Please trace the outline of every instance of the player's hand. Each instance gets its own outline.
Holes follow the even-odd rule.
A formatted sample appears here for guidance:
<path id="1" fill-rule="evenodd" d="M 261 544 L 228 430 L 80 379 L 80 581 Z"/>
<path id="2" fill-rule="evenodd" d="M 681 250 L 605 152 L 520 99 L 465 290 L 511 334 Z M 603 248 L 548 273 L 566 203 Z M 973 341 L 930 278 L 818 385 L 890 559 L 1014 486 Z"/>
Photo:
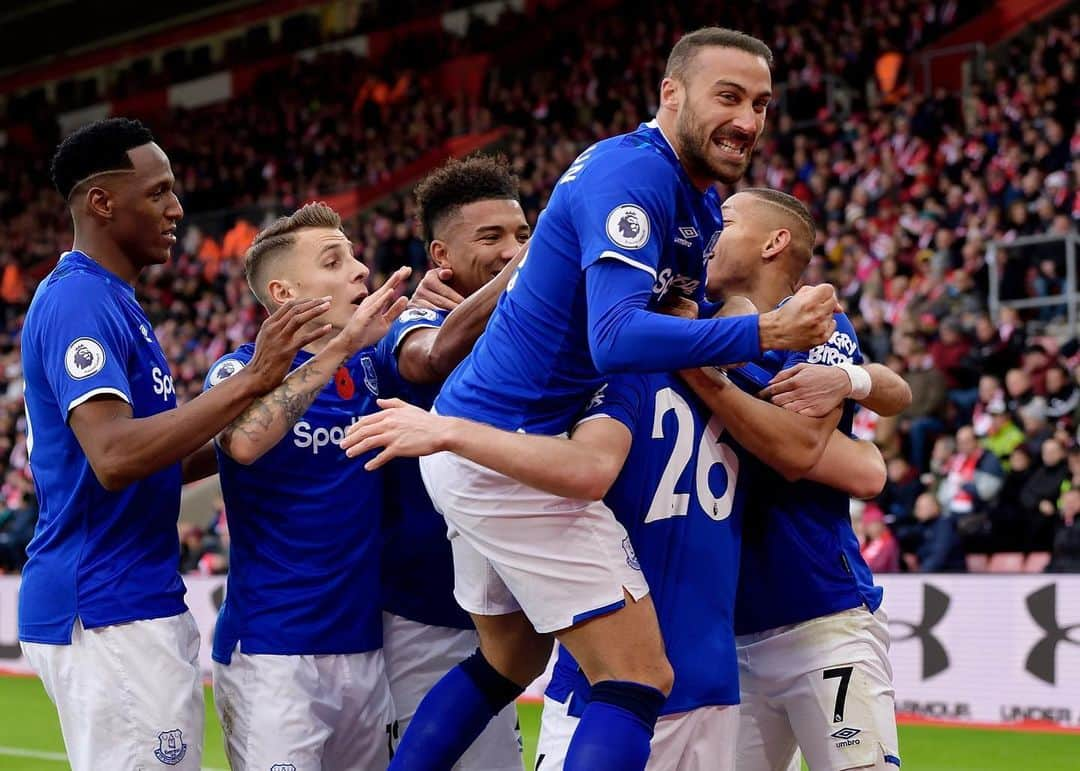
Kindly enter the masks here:
<path id="1" fill-rule="evenodd" d="M 809 417 L 820 418 L 827 416 L 847 398 L 851 395 L 851 380 L 845 371 L 837 367 L 803 363 L 779 372 L 759 394 L 760 398 L 769 399 L 774 404 Z"/>
<path id="2" fill-rule="evenodd" d="M 762 351 L 771 349 L 801 351 L 825 343 L 835 330 L 836 324 L 833 314 L 841 310 L 833 287 L 827 283 L 815 286 L 805 286 L 799 289 L 791 299 L 780 308 L 761 315 L 759 321 L 759 338 Z"/>
<path id="3" fill-rule="evenodd" d="M 698 305 L 695 301 L 677 294 L 673 293 L 665 297 L 661 302 L 658 308 L 659 312 L 671 316 L 694 320 L 699 317 L 699 312 Z"/>
<path id="4" fill-rule="evenodd" d="M 350 356 L 361 349 L 373 344 L 385 336 L 390 326 L 407 307 L 408 299 L 398 294 L 400 289 L 411 273 L 411 267 L 402 267 L 393 273 L 379 289 L 372 293 L 362 301 L 354 312 L 349 322 L 335 337 L 331 344 L 340 348 L 343 355 Z"/>
<path id="5" fill-rule="evenodd" d="M 377 413 L 366 415 L 347 429 L 340 445 L 351 459 L 378 448 L 385 448 L 365 464 L 366 470 L 375 470 L 396 457 L 419 457 L 442 451 L 445 447 L 446 434 L 453 423 L 452 419 L 439 416 L 398 399 L 380 399 L 376 402 L 382 410 Z"/>
<path id="6" fill-rule="evenodd" d="M 410 306 L 439 310 L 453 311 L 465 298 L 447 284 L 453 278 L 453 271 L 449 268 L 433 268 L 425 273 L 410 301 Z"/>
<path id="7" fill-rule="evenodd" d="M 308 329 L 307 324 L 327 312 L 330 307 L 330 296 L 298 300 L 290 300 L 279 307 L 262 323 L 256 339 L 254 355 L 248 365 L 242 371 L 246 377 L 253 378 L 259 394 L 267 393 L 277 387 L 288 373 L 296 354 L 300 349 L 325 335 L 331 328 L 331 324 L 322 324 Z"/>

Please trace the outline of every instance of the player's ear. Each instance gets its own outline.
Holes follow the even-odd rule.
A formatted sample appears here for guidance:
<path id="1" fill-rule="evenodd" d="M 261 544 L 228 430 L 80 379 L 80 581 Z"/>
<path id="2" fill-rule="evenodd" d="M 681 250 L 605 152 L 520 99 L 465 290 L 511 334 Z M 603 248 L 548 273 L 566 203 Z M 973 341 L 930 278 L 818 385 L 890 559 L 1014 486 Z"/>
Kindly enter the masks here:
<path id="1" fill-rule="evenodd" d="M 429 254 L 431 259 L 435 266 L 440 268 L 449 267 L 449 251 L 445 242 L 434 238 L 429 245 Z"/>
<path id="2" fill-rule="evenodd" d="M 780 255 L 787 247 L 791 242 L 791 231 L 785 228 L 781 228 L 770 232 L 766 241 L 762 249 L 762 257 L 768 260 L 772 259 Z"/>
<path id="3" fill-rule="evenodd" d="M 267 294 L 272 303 L 279 306 L 297 297 L 296 292 L 290 281 L 278 279 L 273 279 L 268 282 L 267 289 Z"/>
<path id="4" fill-rule="evenodd" d="M 677 111 L 682 97 L 682 84 L 676 79 L 670 77 L 666 77 L 661 81 L 660 92 L 660 97 L 661 107 Z"/>
<path id="5" fill-rule="evenodd" d="M 84 202 L 85 210 L 89 213 L 103 219 L 111 219 L 113 215 L 113 194 L 105 188 L 98 186 L 91 186 L 82 195 Z M 72 196 L 76 198 L 81 197 L 78 190 Z"/>

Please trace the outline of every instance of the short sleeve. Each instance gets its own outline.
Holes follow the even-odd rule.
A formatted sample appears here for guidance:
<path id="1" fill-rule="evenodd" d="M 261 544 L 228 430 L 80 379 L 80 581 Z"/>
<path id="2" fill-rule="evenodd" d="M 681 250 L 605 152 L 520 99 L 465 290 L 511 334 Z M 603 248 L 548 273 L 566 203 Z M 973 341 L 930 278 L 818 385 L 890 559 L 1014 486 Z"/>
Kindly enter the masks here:
<path id="1" fill-rule="evenodd" d="M 578 186 L 574 193 L 576 200 L 574 221 L 581 249 L 581 266 L 583 270 L 602 259 L 613 259 L 642 270 L 655 280 L 674 215 L 678 181 L 675 170 L 667 160 L 650 148 L 628 148 L 609 152 L 594 161 L 596 168 L 586 167 L 578 179 L 570 183 Z"/>
<path id="2" fill-rule="evenodd" d="M 602 385 L 592 396 L 581 416 L 575 424 L 575 429 L 584 423 L 601 418 L 613 419 L 625 425 L 633 435 L 640 416 L 643 412 L 642 408 L 647 390 L 647 375 L 628 374 L 613 377 Z"/>
<path id="3" fill-rule="evenodd" d="M 203 390 L 207 391 L 243 369 L 250 360 L 250 356 L 245 354 L 242 349 L 219 358 L 210 368 L 204 381 Z"/>
<path id="4" fill-rule="evenodd" d="M 43 366 L 47 379 L 66 420 L 72 410 L 95 396 L 111 395 L 133 404 L 128 366 L 133 334 L 121 310 L 103 290 L 101 282 L 85 276 L 72 276 L 53 289 L 42 315 L 44 323 L 38 331 Z M 97 302 L 85 302 L 86 297 L 102 298 Z"/>
<path id="5" fill-rule="evenodd" d="M 374 364 L 381 376 L 386 375 L 391 382 L 399 384 L 404 382 L 398 369 L 397 356 L 404 341 L 412 333 L 421 329 L 439 329 L 449 313 L 425 308 L 409 308 L 392 323 L 385 336 L 376 345 L 374 351 Z"/>

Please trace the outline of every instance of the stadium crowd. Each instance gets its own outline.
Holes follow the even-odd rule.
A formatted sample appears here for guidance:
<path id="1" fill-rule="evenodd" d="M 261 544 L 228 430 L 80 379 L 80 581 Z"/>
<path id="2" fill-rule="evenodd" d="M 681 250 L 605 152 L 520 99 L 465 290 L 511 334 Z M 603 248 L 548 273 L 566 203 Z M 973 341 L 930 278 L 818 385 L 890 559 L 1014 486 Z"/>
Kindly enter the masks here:
<path id="1" fill-rule="evenodd" d="M 1080 60 L 1080 14 L 1073 12 L 988 58 L 967 99 L 941 91 L 884 93 L 868 76 L 884 52 L 915 52 L 964 20 L 979 5 L 895 0 L 864 4 L 839 0 L 804 8 L 791 3 L 765 10 L 752 3 L 724 22 L 769 40 L 777 57 L 774 79 L 782 98 L 744 183 L 790 191 L 810 206 L 818 224 L 818 249 L 806 281 L 834 283 L 850 313 L 868 359 L 885 363 L 906 378 L 915 397 L 906 413 L 889 421 L 862 410 L 856 431 L 878 442 L 888 461 L 888 484 L 878 499 L 853 506 L 867 559 L 875 571 L 984 569 L 988 554 L 1006 553 L 1010 569 L 1080 570 L 1080 346 L 1071 330 L 1056 334 L 1064 306 L 1021 313 L 1006 306 L 996 320 L 987 313 L 991 269 L 1001 271 L 1003 300 L 1062 292 L 1066 254 L 1061 244 L 992 250 L 990 243 L 1027 235 L 1074 233 L 1080 223 L 1080 128 L 1075 63 Z M 533 224 L 557 178 L 582 149 L 597 138 L 626 131 L 653 114 L 665 55 L 679 31 L 712 21 L 711 3 L 657 3 L 633 18 L 588 25 L 587 13 L 572 30 L 538 30 L 526 14 L 506 13 L 494 27 L 477 21 L 465 38 L 403 45 L 376 67 L 342 52 L 266 74 L 251 92 L 236 100 L 150 122 L 172 161 L 189 221 L 170 264 L 147 271 L 139 293 L 172 367 L 179 402 L 198 394 L 209 364 L 253 336 L 262 315 L 244 280 L 242 255 L 266 216 L 351 185 L 375 185 L 448 137 L 507 126 L 503 147 L 521 180 L 522 205 Z M 34 521 L 19 355 L 19 328 L 33 287 L 71 242 L 71 221 L 47 181 L 48 150 L 31 154 L 11 146 L 0 149 L 0 474 L 0 570 L 18 570 Z M 409 194 L 404 191 L 345 221 L 345 229 L 378 281 L 401 264 L 423 270 L 427 261 Z M 440 93 L 428 73 L 440 60 L 477 51 L 492 52 L 493 65 L 480 100 Z M 207 513 L 205 528 L 184 526 L 184 569 L 224 571 L 228 537 L 222 510 Z M 846 95 L 847 111 L 834 113 L 823 106 L 835 86 Z M 535 67 L 522 52 L 544 49 L 547 65 Z"/>

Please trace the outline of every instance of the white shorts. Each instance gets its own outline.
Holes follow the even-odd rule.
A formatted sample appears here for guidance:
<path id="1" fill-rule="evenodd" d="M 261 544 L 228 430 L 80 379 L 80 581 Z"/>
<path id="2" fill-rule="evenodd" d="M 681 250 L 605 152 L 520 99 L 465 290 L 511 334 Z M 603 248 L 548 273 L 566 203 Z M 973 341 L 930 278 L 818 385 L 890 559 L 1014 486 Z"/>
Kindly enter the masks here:
<path id="1" fill-rule="evenodd" d="M 420 458 L 421 473 L 433 503 L 446 519 L 454 558 L 456 600 L 467 612 L 494 617 L 522 610 L 539 633 L 556 632 L 595 616 L 618 609 L 624 604 L 624 590 L 637 601 L 649 591 L 625 530 L 604 503 L 567 499 L 541 492 L 452 453 L 444 452 Z"/>
<path id="2" fill-rule="evenodd" d="M 383 612 L 383 648 L 398 730 L 394 737 L 394 747 L 407 728 L 422 698 L 445 673 L 474 653 L 478 645 L 478 637 L 475 631 L 428 625 Z M 512 704 L 502 710 L 489 724 L 454 767 L 454 771 L 522 771 L 520 734 L 517 725 L 516 705 Z"/>
<path id="3" fill-rule="evenodd" d="M 798 745 L 811 771 L 836 771 L 867 768 L 898 771 L 899 759 L 891 665 L 888 658 L 889 637 L 885 615 L 881 610 L 874 614 L 861 607 L 781 629 L 737 638 L 742 699 L 737 764 L 740 771 L 782 771 L 789 768 Z"/>
<path id="4" fill-rule="evenodd" d="M 704 707 L 686 712 L 662 716 L 658 719 L 651 743 L 651 752 L 646 771 L 734 771 L 737 767 L 735 763 L 736 743 L 739 724 L 739 705 Z M 569 700 L 564 705 L 545 695 L 535 771 L 559 771 L 563 769 L 570 741 L 580 719 L 567 715 Z"/>
<path id="5" fill-rule="evenodd" d="M 22 642 L 23 653 L 41 679 L 58 712 L 69 762 L 73 771 L 99 771 L 105 769 L 171 768 L 196 771 L 201 768 L 205 711 L 198 655 L 200 638 L 197 626 L 189 611 L 173 617 L 137 621 L 87 630 L 76 618 L 70 646 Z"/>
<path id="6" fill-rule="evenodd" d="M 236 646 L 229 665 L 213 662 L 214 701 L 222 726 L 227 757 L 232 771 L 265 771 L 276 768 L 301 770 L 326 768 L 338 771 L 366 771 L 385 768 L 389 762 L 393 722 L 393 708 L 381 650 L 345 655 L 246 655 Z"/>

